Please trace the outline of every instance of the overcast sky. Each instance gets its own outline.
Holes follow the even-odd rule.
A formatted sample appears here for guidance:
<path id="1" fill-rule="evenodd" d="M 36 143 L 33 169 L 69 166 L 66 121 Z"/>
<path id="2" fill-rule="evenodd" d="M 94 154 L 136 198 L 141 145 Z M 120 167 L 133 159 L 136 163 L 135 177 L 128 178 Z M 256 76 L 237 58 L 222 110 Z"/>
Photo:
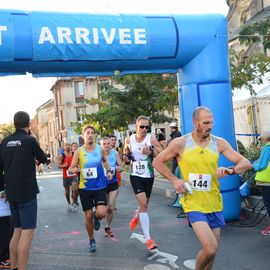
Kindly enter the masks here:
<path id="1" fill-rule="evenodd" d="M 0 9 L 13 9 L 50 11 L 73 12 L 106 13 L 112 14 L 123 13 L 177 14 L 202 13 L 211 13 L 215 12 L 227 14 L 228 8 L 225 0 L 131 0 L 57 0 L 0 0 Z M 6 123 L 12 121 L 14 113 L 19 110 L 27 111 L 33 118 L 37 108 L 53 96 L 50 89 L 55 81 L 55 78 L 41 78 L 35 79 L 30 75 L 0 77 L 0 91 L 1 95 L 0 116 L 0 123 Z"/>

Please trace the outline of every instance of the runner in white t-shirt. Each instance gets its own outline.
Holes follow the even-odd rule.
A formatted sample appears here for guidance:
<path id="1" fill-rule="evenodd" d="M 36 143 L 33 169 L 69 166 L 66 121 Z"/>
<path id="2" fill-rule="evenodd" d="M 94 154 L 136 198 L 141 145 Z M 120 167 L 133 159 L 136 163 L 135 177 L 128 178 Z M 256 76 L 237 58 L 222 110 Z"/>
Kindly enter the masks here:
<path id="1" fill-rule="evenodd" d="M 144 233 L 147 249 L 151 250 L 157 248 L 156 243 L 151 239 L 149 231 L 150 225 L 148 211 L 148 205 L 151 193 L 154 180 L 154 171 L 152 165 L 153 156 L 162 151 L 160 145 L 154 136 L 148 133 L 150 125 L 149 119 L 144 116 L 139 116 L 136 121 L 136 133 L 126 138 L 125 142 L 123 159 L 126 164 L 130 164 L 130 181 L 139 204 L 139 210 L 135 210 L 133 219 L 130 222 L 130 229 L 134 230 L 136 226 L 137 226 L 139 219 Z"/>

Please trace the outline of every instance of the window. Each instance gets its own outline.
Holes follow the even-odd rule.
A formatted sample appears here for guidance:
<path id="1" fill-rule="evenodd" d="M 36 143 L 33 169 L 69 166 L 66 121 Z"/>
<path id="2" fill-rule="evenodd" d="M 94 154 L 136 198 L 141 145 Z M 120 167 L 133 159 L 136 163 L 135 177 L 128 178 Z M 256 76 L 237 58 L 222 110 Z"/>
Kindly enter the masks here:
<path id="1" fill-rule="evenodd" d="M 84 120 L 83 114 L 87 113 L 86 112 L 84 107 L 80 107 L 76 108 L 77 121 L 81 122 L 81 124 Z"/>
<path id="2" fill-rule="evenodd" d="M 83 97 L 84 95 L 84 85 L 82 81 L 76 81 L 74 82 L 75 90 L 75 95 L 76 99 L 78 97 Z"/>

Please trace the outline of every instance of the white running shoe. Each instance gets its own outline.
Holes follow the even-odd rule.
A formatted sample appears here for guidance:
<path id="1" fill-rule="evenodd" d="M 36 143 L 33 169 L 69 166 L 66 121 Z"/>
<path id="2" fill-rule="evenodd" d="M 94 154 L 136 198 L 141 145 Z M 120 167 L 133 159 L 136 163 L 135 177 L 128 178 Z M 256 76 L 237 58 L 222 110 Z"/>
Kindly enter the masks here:
<path id="1" fill-rule="evenodd" d="M 70 202 L 67 206 L 67 210 L 70 211 L 72 211 L 72 206 Z"/>
<path id="2" fill-rule="evenodd" d="M 77 205 L 76 204 L 72 204 L 71 212 L 77 212 Z"/>

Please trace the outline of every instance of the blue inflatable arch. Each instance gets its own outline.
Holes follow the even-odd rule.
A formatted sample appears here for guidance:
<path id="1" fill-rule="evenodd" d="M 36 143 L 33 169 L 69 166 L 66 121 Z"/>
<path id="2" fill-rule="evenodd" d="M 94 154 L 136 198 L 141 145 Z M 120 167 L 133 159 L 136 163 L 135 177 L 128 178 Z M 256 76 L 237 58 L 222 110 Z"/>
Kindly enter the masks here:
<path id="1" fill-rule="evenodd" d="M 188 133 L 193 129 L 192 118 L 192 112 L 198 106 L 203 105 L 209 107 L 213 112 L 215 120 L 214 133 L 227 139 L 236 148 L 235 140 L 228 56 L 227 33 L 227 20 L 225 16 L 219 14 L 193 15 L 162 15 L 158 16 L 148 15 L 109 15 L 31 12 L 8 10 L 0 10 L 0 76 L 31 73 L 35 76 L 74 76 L 113 75 L 116 70 L 122 74 L 145 73 L 179 73 L 179 92 L 183 133 Z M 220 179 L 222 193 L 224 201 L 224 214 L 227 221 L 238 218 L 240 211 L 239 177 L 234 175 L 226 179 Z M 221 157 L 220 162 L 223 166 L 231 165 L 225 158 Z"/>

